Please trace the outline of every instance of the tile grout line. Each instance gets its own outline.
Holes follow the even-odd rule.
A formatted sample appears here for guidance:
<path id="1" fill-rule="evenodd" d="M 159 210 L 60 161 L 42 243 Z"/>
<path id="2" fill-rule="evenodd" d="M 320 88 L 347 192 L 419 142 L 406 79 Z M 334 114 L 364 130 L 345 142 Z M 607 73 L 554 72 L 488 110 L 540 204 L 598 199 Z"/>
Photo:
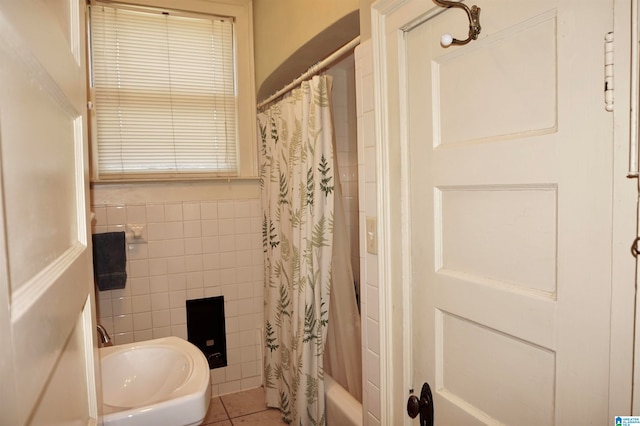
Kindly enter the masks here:
<path id="1" fill-rule="evenodd" d="M 225 414 L 227 415 L 227 419 L 231 424 L 233 426 L 233 422 L 225 404 L 223 398 L 222 400 L 222 396 L 217 397 L 219 398 L 224 410 L 225 410 Z"/>

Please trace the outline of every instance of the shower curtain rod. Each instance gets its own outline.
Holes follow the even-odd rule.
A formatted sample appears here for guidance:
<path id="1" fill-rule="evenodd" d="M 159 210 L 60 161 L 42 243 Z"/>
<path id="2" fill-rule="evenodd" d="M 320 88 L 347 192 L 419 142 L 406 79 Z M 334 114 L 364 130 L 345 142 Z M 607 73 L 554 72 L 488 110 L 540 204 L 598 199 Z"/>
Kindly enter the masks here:
<path id="1" fill-rule="evenodd" d="M 290 83 L 263 101 L 257 104 L 257 109 L 260 109 L 289 91 L 300 84 L 304 80 L 316 74 L 324 69 L 346 53 L 356 47 L 360 42 L 360 36 L 358 36 L 322 60 L 313 65 L 298 77 Z"/>

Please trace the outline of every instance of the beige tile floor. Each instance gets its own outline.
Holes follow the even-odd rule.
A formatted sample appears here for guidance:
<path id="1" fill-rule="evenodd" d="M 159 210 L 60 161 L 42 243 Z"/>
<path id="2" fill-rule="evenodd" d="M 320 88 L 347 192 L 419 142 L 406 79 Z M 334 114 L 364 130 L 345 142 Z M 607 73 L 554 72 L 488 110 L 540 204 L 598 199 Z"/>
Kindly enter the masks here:
<path id="1" fill-rule="evenodd" d="M 207 414 L 202 425 L 219 426 L 253 425 L 268 426 L 280 426 L 285 424 L 281 419 L 280 410 L 267 408 L 265 402 L 264 388 L 259 388 L 250 390 L 232 394 L 212 398 Z"/>

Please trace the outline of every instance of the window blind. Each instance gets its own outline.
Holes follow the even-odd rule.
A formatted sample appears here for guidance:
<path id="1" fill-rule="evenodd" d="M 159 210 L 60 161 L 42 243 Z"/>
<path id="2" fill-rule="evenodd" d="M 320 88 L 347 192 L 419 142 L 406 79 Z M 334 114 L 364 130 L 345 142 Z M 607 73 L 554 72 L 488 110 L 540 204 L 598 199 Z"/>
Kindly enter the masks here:
<path id="1" fill-rule="evenodd" d="M 99 178 L 128 178 L 138 175 L 210 174 L 234 175 L 238 169 L 237 104 L 235 77 L 234 36 L 233 20 L 229 18 L 190 16 L 163 11 L 141 10 L 98 3 L 92 5 L 90 11 L 90 35 L 94 100 Z"/>

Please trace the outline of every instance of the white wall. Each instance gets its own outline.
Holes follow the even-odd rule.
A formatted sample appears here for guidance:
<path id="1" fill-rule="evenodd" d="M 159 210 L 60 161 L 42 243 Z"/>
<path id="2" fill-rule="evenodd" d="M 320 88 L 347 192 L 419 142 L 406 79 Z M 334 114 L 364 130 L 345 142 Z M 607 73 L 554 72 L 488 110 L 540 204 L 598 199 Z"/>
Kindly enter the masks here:
<path id="1" fill-rule="evenodd" d="M 98 291 L 98 321 L 105 326 L 117 344 L 145 340 L 172 335 L 187 339 L 185 300 L 224 295 L 228 363 L 227 367 L 211 370 L 212 394 L 219 395 L 257 387 L 262 384 L 261 335 L 263 324 L 263 266 L 261 232 L 261 212 L 259 195 L 237 188 L 235 198 L 233 188 L 186 187 L 176 184 L 162 188 L 133 185 L 127 188 L 93 189 L 92 211 L 96 214 L 93 233 L 126 230 L 126 224 L 143 224 L 145 243 L 127 245 L 127 284 L 124 290 Z M 135 192 L 137 200 L 131 200 L 131 192 Z M 215 199 L 216 194 L 228 198 Z M 158 189 L 164 196 L 157 195 Z"/>
<path id="2" fill-rule="evenodd" d="M 371 426 L 380 425 L 381 410 L 380 389 L 380 349 L 379 292 L 377 266 L 378 255 L 367 253 L 365 245 L 365 221 L 367 216 L 375 217 L 377 213 L 376 180 L 376 156 L 375 139 L 373 68 L 372 63 L 373 57 L 372 44 L 370 38 L 355 49 L 356 67 L 358 150 L 359 211 L 360 229 L 360 265 L 362 285 L 361 307 L 363 368 L 363 408 L 365 424 Z"/>

